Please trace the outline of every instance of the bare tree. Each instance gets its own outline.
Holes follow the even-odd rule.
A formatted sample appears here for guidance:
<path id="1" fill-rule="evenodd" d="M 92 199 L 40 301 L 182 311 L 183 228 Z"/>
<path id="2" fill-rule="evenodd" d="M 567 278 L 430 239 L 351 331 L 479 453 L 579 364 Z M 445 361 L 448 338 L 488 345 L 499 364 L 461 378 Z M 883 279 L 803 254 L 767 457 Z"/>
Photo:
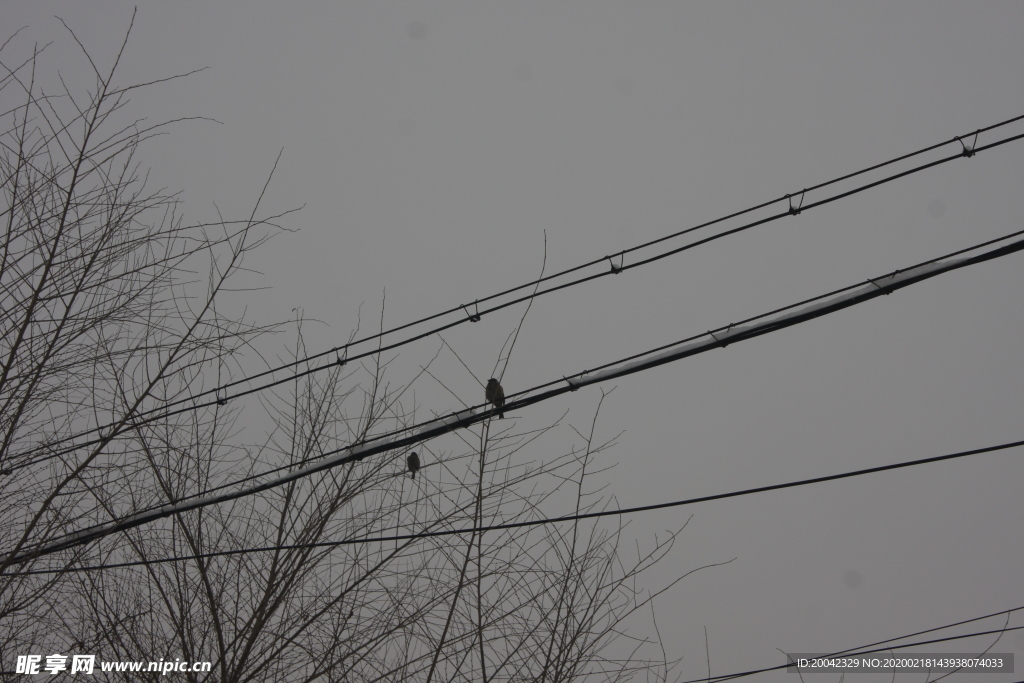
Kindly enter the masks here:
<path id="1" fill-rule="evenodd" d="M 102 72 L 82 46 L 95 80 L 89 90 L 77 91 L 61 79 L 55 92 L 39 85 L 40 48 L 16 63 L 6 59 L 11 38 L 0 48 L 0 92 L 5 102 L 2 141 L 3 233 L 0 258 L 0 540 L 6 558 L 74 528 L 108 520 L 150 502 L 154 489 L 169 499 L 191 490 L 196 476 L 151 447 L 151 433 L 163 431 L 176 448 L 192 451 L 191 470 L 221 466 L 196 456 L 204 445 L 203 418 L 166 419 L 146 424 L 139 416 L 149 407 L 190 395 L 211 384 L 210 370 L 233 368 L 233 357 L 267 329 L 221 315 L 216 306 L 228 280 L 238 275 L 245 256 L 273 233 L 272 222 L 255 218 L 216 225 L 184 225 L 175 195 L 148 189 L 136 158 L 140 145 L 166 128 L 169 122 L 148 125 L 124 116 L 130 92 L 149 83 L 119 88 L 113 77 L 125 50 L 123 43 L 111 68 Z M 0 616 L 5 622 L 0 648 L 3 656 L 52 627 L 48 605 L 59 600 L 60 574 L 34 577 L 0 577 Z M 29 571 L 40 566 L 36 561 L 14 563 L 4 560 L 0 572 Z M 85 549 L 62 556 L 67 566 L 95 553 Z M 207 270 L 205 283 L 194 275 Z M 68 448 L 85 440 L 87 448 Z"/>
<path id="2" fill-rule="evenodd" d="M 217 386 L 241 372 L 241 359 L 258 336 L 272 329 L 229 317 L 218 309 L 228 281 L 240 275 L 245 256 L 278 229 L 275 216 L 240 221 L 186 226 L 174 195 L 148 191 L 135 157 L 141 144 L 166 126 L 121 121 L 132 88 L 114 85 L 123 45 L 112 67 L 102 72 L 93 62 L 94 88 L 83 96 L 64 84 L 52 94 L 35 83 L 40 51 L 20 63 L 4 63 L 0 92 L 17 93 L 21 103 L 5 112 L 3 173 L 6 228 L 0 272 L 2 373 L 0 377 L 0 551 L 0 662 L 31 650 L 92 652 L 102 661 L 211 661 L 212 672 L 183 674 L 188 681 L 513 681 L 628 680 L 640 672 L 669 674 L 672 665 L 655 639 L 625 636 L 626 621 L 645 617 L 656 594 L 636 588 L 636 579 L 671 551 L 677 532 L 629 555 L 622 550 L 624 528 L 594 521 L 428 536 L 432 532 L 543 519 L 557 503 L 585 513 L 611 504 L 602 491 L 589 488 L 599 458 L 617 439 L 594 440 L 598 413 L 567 450 L 543 458 L 545 440 L 566 421 L 565 416 L 535 431 L 519 431 L 517 419 L 481 423 L 475 433 L 456 433 L 419 446 L 423 468 L 415 479 L 406 476 L 404 451 L 344 465 L 223 504 L 199 508 L 43 557 L 32 557 L 32 549 L 63 534 L 273 471 L 289 470 L 379 433 L 410 426 L 424 415 L 412 390 L 425 382 L 447 389 L 428 364 L 394 387 L 386 377 L 398 356 L 381 356 L 298 378 L 249 402 L 151 415 L 149 410 Z M 301 312 L 289 359 L 306 357 Z M 109 679 L 139 680 L 139 673 L 107 673 Z M 443 342 L 436 357 L 456 352 Z"/>
<path id="3" fill-rule="evenodd" d="M 635 580 L 672 549 L 673 533 L 627 563 L 619 551 L 623 529 L 581 523 L 334 546 L 332 541 L 475 527 L 542 518 L 544 503 L 560 498 L 585 513 L 603 502 L 585 487 L 588 464 L 616 441 L 593 442 L 597 414 L 581 446 L 539 463 L 521 457 L 558 425 L 519 435 L 512 426 L 492 435 L 492 422 L 481 425 L 474 444 L 461 434 L 424 447 L 424 466 L 415 480 L 406 475 L 404 455 L 353 463 L 220 507 L 173 517 L 157 530 L 150 526 L 104 542 L 109 561 L 152 561 L 177 555 L 193 558 L 83 574 L 77 578 L 76 611 L 67 624 L 84 643 L 92 632 L 105 659 L 142 661 L 175 656 L 214 662 L 213 678 L 220 681 L 578 680 L 599 672 L 607 680 L 626 680 L 654 665 L 645 657 L 609 658 L 606 647 L 621 636 L 623 620 L 639 616 L 655 596 L 636 590 Z M 382 379 L 386 362 L 378 361 L 296 380 L 289 394 L 267 395 L 262 402 L 275 425 L 263 442 L 249 451 L 258 468 L 307 463 L 338 443 L 355 443 L 375 431 L 409 423 L 416 412 L 400 408 L 416 378 L 392 391 Z M 301 335 L 294 351 L 301 358 Z"/>

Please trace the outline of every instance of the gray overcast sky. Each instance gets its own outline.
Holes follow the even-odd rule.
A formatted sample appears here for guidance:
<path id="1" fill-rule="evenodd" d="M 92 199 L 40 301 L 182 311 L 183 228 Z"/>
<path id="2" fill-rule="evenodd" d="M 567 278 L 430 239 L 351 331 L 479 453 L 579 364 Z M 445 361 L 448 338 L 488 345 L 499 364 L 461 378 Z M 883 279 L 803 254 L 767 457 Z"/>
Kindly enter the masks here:
<path id="1" fill-rule="evenodd" d="M 309 349 L 321 350 L 345 341 L 362 302 L 364 330 L 374 325 L 386 287 L 386 322 L 401 323 L 536 277 L 547 232 L 548 270 L 574 265 L 1024 113 L 1024 2 L 720 3 L 141 2 L 120 80 L 149 80 L 208 66 L 208 71 L 135 95 L 132 112 L 155 120 L 201 114 L 223 123 L 189 122 L 145 149 L 154 184 L 182 190 L 188 217 L 205 221 L 249 209 L 282 147 L 284 154 L 266 202 L 273 210 L 305 206 L 285 223 L 300 232 L 275 241 L 253 264 L 269 291 L 241 298 L 259 320 L 287 319 L 295 306 L 323 323 L 309 328 Z M 1024 254 L 939 277 L 833 316 L 620 380 L 602 412 L 599 435 L 627 430 L 611 459 L 622 463 L 604 478 L 623 507 L 711 494 L 1020 440 L 1024 378 Z M 684 656 L 683 678 L 706 676 L 705 626 L 715 675 L 782 663 L 780 652 L 841 649 L 1023 604 L 1024 451 L 1018 450 L 631 518 L 631 530 L 640 540 L 695 516 L 652 585 L 701 565 L 738 558 L 734 563 L 691 576 L 658 603 L 658 621 L 672 656 Z M 503 383 L 509 393 L 1024 228 L 1024 141 L 1018 141 L 721 241 L 645 268 L 544 298 L 534 305 Z M 4 2 L 0 14 L 4 35 L 26 25 L 17 47 L 55 40 L 47 59 L 67 73 L 76 54 L 55 14 L 66 20 L 101 64 L 108 64 L 131 18 L 132 2 Z M 457 329 L 447 337 L 480 379 L 488 378 L 499 347 L 522 313 L 515 309 Z M 600 397 L 593 387 L 517 415 L 525 426 L 547 424 L 566 409 L 582 429 Z M 447 378 L 469 403 L 483 399 L 475 380 L 452 363 Z M 397 367 L 414 368 L 437 350 L 434 341 L 402 353 Z M 436 396 L 417 395 L 426 410 L 454 409 L 455 399 L 439 388 Z M 994 650 L 1015 652 L 1024 668 L 1024 637 L 1009 635 Z M 949 649 L 966 652 L 989 644 L 974 640 Z M 1020 679 L 1018 675 L 984 677 L 991 683 Z M 755 680 L 797 680 L 781 672 Z"/>

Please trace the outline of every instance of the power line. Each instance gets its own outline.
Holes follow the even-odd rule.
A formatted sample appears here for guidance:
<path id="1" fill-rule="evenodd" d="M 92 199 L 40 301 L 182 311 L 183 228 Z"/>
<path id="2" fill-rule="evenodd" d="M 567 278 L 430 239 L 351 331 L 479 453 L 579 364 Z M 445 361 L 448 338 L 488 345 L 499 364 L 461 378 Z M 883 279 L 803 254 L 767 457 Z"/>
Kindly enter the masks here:
<path id="1" fill-rule="evenodd" d="M 1023 234 L 1023 230 L 876 278 L 868 278 L 866 283 L 853 285 L 712 331 L 692 337 L 511 395 L 524 397 L 506 401 L 504 409 L 509 411 L 542 402 L 585 386 L 635 373 L 730 344 L 786 328 L 869 300 L 943 273 L 1024 250 L 1024 239 L 970 257 L 951 258 Z M 453 414 L 325 453 L 320 461 L 294 470 L 269 481 L 231 492 L 213 495 L 207 493 L 236 485 L 240 482 L 226 484 L 182 500 L 141 511 L 111 522 L 84 528 L 31 550 L 16 553 L 8 552 L 3 564 L 48 554 L 79 545 L 111 533 L 137 527 L 157 519 L 259 493 L 337 466 L 360 461 L 372 455 L 429 440 L 445 433 L 489 419 L 491 412 L 473 407 Z M 566 386 L 556 386 L 538 394 L 524 395 L 563 382 Z"/>
<path id="2" fill-rule="evenodd" d="M 888 639 L 833 653 L 835 657 L 851 652 L 873 648 L 883 645 L 895 643 L 897 641 L 912 638 L 931 633 L 956 627 L 1002 615 L 1008 615 L 1014 612 L 1024 610 L 1024 605 L 992 613 L 985 615 L 968 619 L 953 623 L 916 632 L 902 636 Z M 906 645 L 901 645 L 897 644 L 893 647 L 906 647 Z"/>
<path id="3" fill-rule="evenodd" d="M 975 632 L 961 635 L 902 644 L 894 647 L 907 648 L 984 636 L 989 635 L 1003 634 L 1010 631 L 1023 630 L 1024 626 L 1018 626 L 992 630 Z M 731 674 L 716 676 L 709 678 L 692 679 L 683 683 L 719 683 L 762 673 L 789 668 L 792 664 L 787 663 L 782 665 Z M 857 648 L 823 655 L 824 659 L 836 657 L 852 657 L 890 651 L 893 647 L 882 647 L 874 649 Z M 994 616 L 1022 609 L 1021 607 L 989 615 Z M 907 638 L 912 636 L 903 637 L 881 642 L 886 643 Z M 941 627 L 933 630 L 940 630 L 947 627 Z M 1023 680 L 1016 683 L 1024 683 Z"/>
<path id="4" fill-rule="evenodd" d="M 849 286 L 793 304 L 703 333 L 653 349 L 649 350 L 590 369 L 577 374 L 559 378 L 526 390 L 507 395 L 506 405 L 515 408 L 523 407 L 537 401 L 546 399 L 548 395 L 527 402 L 523 400 L 514 400 L 517 396 L 522 397 L 546 388 L 558 385 L 564 382 L 569 385 L 568 390 L 574 391 L 583 385 L 582 378 L 638 359 L 708 337 L 707 344 L 713 348 L 720 346 L 724 347 L 733 341 L 738 341 L 732 336 L 727 336 L 727 333 L 736 334 L 741 326 L 766 318 L 856 289 L 867 287 L 871 292 L 882 287 L 876 283 L 884 281 L 886 277 L 901 273 L 905 274 L 913 270 L 971 251 L 1024 234 L 1022 230 L 924 262 L 904 271 L 897 271 L 889 276 L 867 280 L 872 285 L 858 284 Z M 339 453 L 349 448 L 354 450 L 381 441 L 391 443 L 394 438 L 413 430 L 421 432 L 437 420 L 426 423 L 422 423 L 381 435 L 347 447 L 327 452 L 318 458 L 306 460 L 284 466 L 250 476 L 238 481 L 213 488 L 196 495 L 204 495 L 236 485 L 264 477 L 301 465 Z M 480 409 L 489 410 L 486 403 L 479 406 L 473 406 L 466 410 L 441 419 L 450 421 L 461 415 L 475 412 Z M 390 450 L 405 445 L 409 445 L 425 439 L 414 439 L 413 441 L 375 451 Z M 710 349 L 701 347 L 697 352 Z M 468 426 L 472 422 L 456 426 Z M 588 384 L 597 379 L 591 378 Z M 987 258 L 995 258 L 995 254 Z"/>
<path id="5" fill-rule="evenodd" d="M 820 483 L 910 467 L 1024 446 L 1024 439 L 988 447 L 818 477 L 669 502 L 611 510 L 570 515 L 559 517 L 456 529 L 360 538 L 324 542 L 275 545 L 122 563 L 50 570 L 36 570 L 21 572 L 4 573 L 0 576 L 18 576 L 61 573 L 67 571 L 89 571 L 149 565 L 271 551 L 330 548 L 351 545 L 405 541 L 446 536 L 482 533 L 491 531 L 514 529 L 613 516 L 619 516 L 689 505 Z M 12 558 L 11 563 L 38 556 L 31 553 L 24 553 L 22 557 Z"/>
<path id="6" fill-rule="evenodd" d="M 721 238 L 812 209 L 935 166 L 1024 138 L 1024 134 L 1013 136 L 982 146 L 976 144 L 978 134 L 1024 119 L 1022 115 L 978 130 L 974 133 L 954 138 L 802 190 L 698 225 L 544 277 L 418 320 L 256 374 L 183 399 L 164 403 L 161 407 L 139 412 L 133 417 L 80 432 L 12 456 L 16 459 L 51 449 L 56 446 L 95 433 L 100 437 L 69 446 L 36 459 L 7 468 L 9 472 L 38 464 L 89 446 L 103 446 L 119 434 L 157 420 L 218 405 L 356 360 L 392 350 L 468 322 L 476 322 L 483 316 L 543 295 L 643 266 Z M 962 145 L 963 151 L 805 205 L 803 200 L 808 193 L 955 143 Z M 770 206 L 784 201 L 788 206 L 784 211 L 655 255 L 628 265 L 622 261 L 616 266 L 612 258 L 622 258 L 626 255 L 687 234 Z M 461 311 L 466 315 L 457 320 L 393 343 L 350 356 L 349 348 Z M 479 304 L 606 262 L 612 264 L 610 269 L 554 286 L 481 310 Z M 303 371 L 232 394 L 228 393 L 231 389 L 264 377 L 334 354 L 334 360 Z M 963 139 L 974 134 L 974 142 L 969 148 Z M 197 398 L 213 395 L 214 399 L 196 403 Z M 174 411 L 167 408 L 187 403 L 192 404 Z M 798 196 L 800 204 L 793 204 Z"/>
<path id="7" fill-rule="evenodd" d="M 793 304 L 704 333 L 700 334 L 593 368 L 568 377 L 563 377 L 507 396 L 507 405 L 523 408 L 524 402 L 510 400 L 517 396 L 523 396 L 565 382 L 569 383 L 585 375 L 603 370 L 668 349 L 709 336 L 713 337 L 716 343 L 724 348 L 733 339 L 725 340 L 723 335 L 738 326 L 743 325 L 864 286 L 863 284 L 856 284 Z M 339 453 L 349 448 L 355 448 L 368 445 L 377 441 L 392 439 L 411 430 L 423 429 L 431 423 L 428 422 L 386 433 L 347 447 L 327 452 L 320 456 L 282 466 L 211 488 L 189 497 L 186 500 L 207 495 L 211 493 L 259 479 Z M 1024 234 L 1022 230 L 927 261 L 911 268 L 918 268 Z M 487 411 L 489 405 L 485 404 L 471 407 L 446 419 L 451 419 L 468 412 L 474 412 L 482 408 Z M 868 279 L 875 287 L 883 278 Z M 157 509 L 159 505 L 140 511 L 147 512 Z M 400 446 L 391 447 L 373 451 L 392 450 Z"/>

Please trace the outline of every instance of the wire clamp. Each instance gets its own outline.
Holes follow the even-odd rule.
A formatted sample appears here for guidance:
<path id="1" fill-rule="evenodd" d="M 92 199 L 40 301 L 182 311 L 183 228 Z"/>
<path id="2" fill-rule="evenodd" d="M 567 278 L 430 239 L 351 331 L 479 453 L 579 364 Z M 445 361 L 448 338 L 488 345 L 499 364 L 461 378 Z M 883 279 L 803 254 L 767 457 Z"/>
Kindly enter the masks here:
<path id="1" fill-rule="evenodd" d="M 609 261 L 612 274 L 618 274 L 622 272 L 624 268 L 624 256 L 625 250 L 619 254 L 619 263 L 618 267 L 612 259 L 612 256 L 606 256 L 606 259 Z"/>
<path id="2" fill-rule="evenodd" d="M 344 348 L 344 357 L 339 352 L 338 346 L 333 349 L 335 355 L 335 360 L 334 364 L 342 367 L 346 365 L 348 361 L 348 344 Z"/>
<path id="3" fill-rule="evenodd" d="M 570 379 L 563 376 L 563 380 L 567 383 L 571 392 L 575 392 L 579 389 L 579 385 L 573 383 Z"/>
<path id="4" fill-rule="evenodd" d="M 799 204 L 795 206 L 793 204 L 793 199 L 794 195 L 785 195 L 789 200 L 789 214 L 794 216 L 800 214 L 802 209 L 802 203 L 803 205 L 806 189 L 801 192 Z"/>
<path id="5" fill-rule="evenodd" d="M 475 314 L 470 313 L 468 310 L 467 305 L 462 305 L 462 307 L 467 314 L 468 318 L 471 322 L 478 322 L 481 320 L 481 316 L 479 312 L 478 300 L 474 302 Z"/>
<path id="6" fill-rule="evenodd" d="M 717 337 L 713 332 L 709 330 L 708 334 L 723 348 L 727 347 L 728 341 L 724 342 Z"/>
<path id="7" fill-rule="evenodd" d="M 977 140 L 980 130 L 974 134 L 974 137 L 970 146 L 966 145 L 961 137 L 957 136 L 955 139 L 960 142 L 963 148 L 962 156 L 969 158 L 974 156 L 977 143 Z"/>
<path id="8" fill-rule="evenodd" d="M 215 398 L 217 406 L 222 406 L 226 405 L 228 401 L 227 397 L 221 398 L 220 393 L 221 389 L 217 388 L 215 391 Z"/>
<path id="9" fill-rule="evenodd" d="M 891 290 L 887 290 L 872 279 L 868 277 L 868 282 L 874 285 L 886 295 L 892 294 Z"/>

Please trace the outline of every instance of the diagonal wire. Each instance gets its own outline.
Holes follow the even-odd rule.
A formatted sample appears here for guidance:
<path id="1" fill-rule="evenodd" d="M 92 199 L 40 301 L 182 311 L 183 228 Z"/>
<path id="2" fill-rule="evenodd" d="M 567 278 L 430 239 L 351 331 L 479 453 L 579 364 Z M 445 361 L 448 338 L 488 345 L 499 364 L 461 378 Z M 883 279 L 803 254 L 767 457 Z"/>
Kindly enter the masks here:
<path id="1" fill-rule="evenodd" d="M 359 359 L 395 349 L 470 321 L 475 322 L 483 316 L 537 297 L 655 262 L 718 239 L 821 206 L 926 169 L 1024 138 L 1024 134 L 1008 137 L 986 145 L 968 147 L 961 139 L 1008 125 L 1024 118 L 1023 115 L 981 129 L 971 134 L 954 138 L 807 188 L 797 194 L 793 193 L 629 248 L 615 254 L 587 262 L 412 322 L 352 341 L 342 346 L 273 368 L 161 406 L 137 413 L 137 417 L 115 431 L 116 423 L 111 423 L 87 430 L 11 456 L 15 459 L 42 452 L 90 434 L 99 434 L 97 438 L 71 445 L 36 459 L 10 467 L 0 473 L 8 473 L 47 461 L 89 446 L 104 446 L 117 435 L 157 420 L 218 405 Z M 962 151 L 826 198 L 804 205 L 803 198 L 808 193 L 955 143 L 962 145 Z M 632 253 L 770 206 L 785 201 L 787 210 L 658 254 L 628 265 L 621 262 L 617 267 L 611 259 Z M 467 316 L 407 338 L 354 355 L 349 355 L 350 348 L 460 311 Z M 612 263 L 611 269 L 553 286 L 480 310 L 479 304 L 606 262 Z M 258 379 L 332 355 L 334 359 L 303 371 L 231 394 L 230 390 Z M 214 396 L 209 400 L 196 402 L 203 396 Z M 794 206 L 793 201 L 799 195 L 801 204 Z M 191 404 L 174 410 L 168 408 L 184 404 Z"/>
<path id="2" fill-rule="evenodd" d="M 786 314 L 772 318 L 770 313 L 759 316 L 750 322 L 738 323 L 678 342 L 560 380 L 564 385 L 505 403 L 506 411 L 533 405 L 585 386 L 632 374 L 733 343 L 783 329 L 867 301 L 940 274 L 1024 250 L 1024 238 L 974 256 L 955 259 L 949 257 L 1024 233 L 1019 232 L 873 279 L 868 279 L 867 283 L 850 286 L 782 309 Z M 111 533 L 137 527 L 157 519 L 255 494 L 341 465 L 358 462 L 372 455 L 405 447 L 490 419 L 491 411 L 470 408 L 453 414 L 367 441 L 326 452 L 321 460 L 296 469 L 268 481 L 230 492 L 211 495 L 201 494 L 136 513 L 99 525 L 82 529 L 31 549 L 16 553 L 8 552 L 1 562 L 6 565 L 27 560 L 86 543 Z M 551 383 L 515 395 L 528 394 Z"/>
<path id="3" fill-rule="evenodd" d="M 1003 634 L 1010 631 L 1023 630 L 1024 626 L 1017 626 L 985 631 L 980 631 L 962 635 L 938 638 L 898 645 L 894 647 L 907 648 L 990 635 Z M 762 673 L 789 668 L 792 664 L 787 663 L 782 665 L 736 673 L 717 676 L 709 678 L 692 679 L 683 683 L 719 683 Z M 851 657 L 890 651 L 893 647 L 882 647 L 873 649 L 855 648 L 837 653 L 823 654 L 822 659 L 837 657 Z M 1019 607 L 1011 610 L 995 613 L 987 616 L 995 616 L 1023 609 Z M 905 636 L 891 640 L 901 640 L 912 636 Z M 940 627 L 932 630 L 940 630 L 947 627 Z M 881 643 L 887 643 L 892 641 L 881 641 Z M 1023 680 L 1016 683 L 1024 683 Z M 864 646 L 869 648 L 874 646 Z"/>
<path id="4" fill-rule="evenodd" d="M 966 457 L 1024 446 L 1024 439 L 993 446 L 818 477 L 676 501 L 542 519 L 426 532 L 367 537 L 311 543 L 282 544 L 121 563 L 46 570 L 0 573 L 0 576 L 20 576 L 103 570 L 195 560 L 262 552 L 331 548 L 372 543 L 386 543 L 455 535 L 471 534 L 546 525 L 612 516 L 620 516 L 732 498 L 832 481 Z"/>

